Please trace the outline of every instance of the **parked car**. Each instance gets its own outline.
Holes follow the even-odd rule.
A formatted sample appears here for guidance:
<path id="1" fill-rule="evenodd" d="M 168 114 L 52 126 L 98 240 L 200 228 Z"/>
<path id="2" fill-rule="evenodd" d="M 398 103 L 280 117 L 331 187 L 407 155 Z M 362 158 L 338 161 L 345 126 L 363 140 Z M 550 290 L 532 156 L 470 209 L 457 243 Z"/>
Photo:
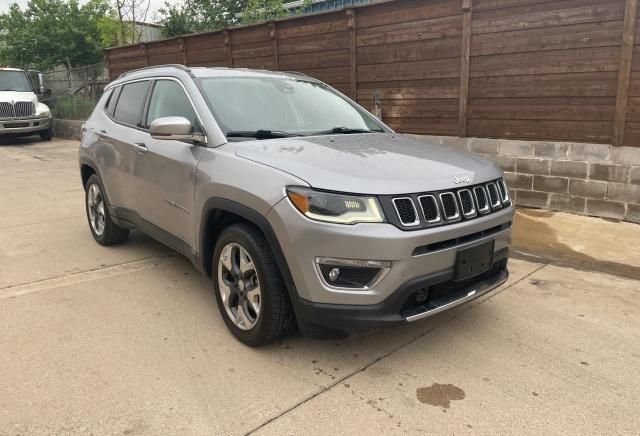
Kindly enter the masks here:
<path id="1" fill-rule="evenodd" d="M 220 313 L 231 332 L 244 343 L 255 346 L 275 341 L 297 324 L 302 334 L 324 337 L 343 337 L 381 327 L 410 323 L 477 298 L 506 281 L 514 208 L 500 170 L 492 163 L 471 154 L 396 133 L 349 98 L 321 82 L 302 74 L 222 68 L 189 68 L 173 65 L 148 68 L 126 73 L 110 84 L 84 127 L 79 156 L 89 226 L 95 240 L 103 246 L 125 242 L 131 229 L 138 229 L 185 255 L 203 272 L 211 277 Z"/>
<path id="2" fill-rule="evenodd" d="M 53 120 L 49 108 L 44 104 L 38 101 L 38 95 L 44 95 L 45 91 L 43 74 L 36 74 L 39 84 L 36 89 L 27 71 L 11 68 L 0 68 L 0 136 L 6 135 L 25 136 L 38 134 L 42 140 L 51 140 L 52 136 Z"/>

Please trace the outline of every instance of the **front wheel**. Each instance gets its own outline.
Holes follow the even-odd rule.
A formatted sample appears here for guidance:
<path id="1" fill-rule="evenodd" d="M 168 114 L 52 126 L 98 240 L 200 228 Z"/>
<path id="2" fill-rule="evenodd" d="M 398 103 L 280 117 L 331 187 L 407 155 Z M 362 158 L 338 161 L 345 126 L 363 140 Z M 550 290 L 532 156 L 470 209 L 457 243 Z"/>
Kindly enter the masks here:
<path id="1" fill-rule="evenodd" d="M 114 223 L 110 216 L 107 203 L 101 186 L 98 177 L 94 174 L 89 178 L 85 187 L 85 195 L 86 211 L 90 229 L 95 240 L 100 244 L 105 246 L 118 244 L 123 242 L 128 238 L 129 230 L 120 227 Z"/>
<path id="2" fill-rule="evenodd" d="M 220 312 L 229 330 L 242 342 L 251 346 L 261 346 L 277 340 L 291 330 L 295 322 L 293 311 L 279 270 L 267 241 L 258 229 L 246 224 L 237 224 L 226 228 L 219 237 L 214 252 L 212 270 L 215 294 Z"/>
<path id="3" fill-rule="evenodd" d="M 40 130 L 39 135 L 42 141 L 51 141 L 53 135 L 52 134 L 52 128 L 47 128 L 49 129 L 41 131 Z"/>

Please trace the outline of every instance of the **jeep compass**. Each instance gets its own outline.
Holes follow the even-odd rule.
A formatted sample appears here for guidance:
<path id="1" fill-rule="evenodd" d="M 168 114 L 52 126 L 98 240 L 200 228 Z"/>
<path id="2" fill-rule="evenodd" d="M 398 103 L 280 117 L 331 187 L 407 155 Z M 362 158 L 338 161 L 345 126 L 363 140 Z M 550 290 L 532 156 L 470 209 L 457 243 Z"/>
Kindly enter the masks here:
<path id="1" fill-rule="evenodd" d="M 109 245 L 125 242 L 131 229 L 138 229 L 188 257 L 199 270 L 211 277 L 219 311 L 230 331 L 242 342 L 254 346 L 270 343 L 297 326 L 303 334 L 318 337 L 343 337 L 382 327 L 414 322 L 477 298 L 505 282 L 514 208 L 500 170 L 492 163 L 471 154 L 398 134 L 349 98 L 329 86 L 304 74 L 221 68 L 189 68 L 179 65 L 164 65 L 127 72 L 109 85 L 83 130 L 79 159 L 89 228 L 98 244 Z"/>

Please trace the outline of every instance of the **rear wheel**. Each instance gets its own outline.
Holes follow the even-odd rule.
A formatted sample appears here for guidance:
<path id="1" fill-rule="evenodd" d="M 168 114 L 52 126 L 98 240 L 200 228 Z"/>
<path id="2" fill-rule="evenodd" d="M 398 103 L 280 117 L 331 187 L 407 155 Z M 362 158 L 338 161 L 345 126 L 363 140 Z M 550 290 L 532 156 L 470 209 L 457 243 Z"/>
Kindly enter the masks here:
<path id="1" fill-rule="evenodd" d="M 244 224 L 237 224 L 226 228 L 219 237 L 214 252 L 212 269 L 215 293 L 220 312 L 229 330 L 242 342 L 251 346 L 265 345 L 278 339 L 291 330 L 295 322 L 293 311 L 279 270 L 266 240 L 259 230 L 252 226 Z"/>
<path id="2" fill-rule="evenodd" d="M 90 229 L 95 240 L 102 245 L 108 246 L 118 244 L 123 242 L 128 238 L 129 230 L 122 228 L 115 224 L 111 218 L 103 191 L 98 178 L 95 174 L 90 176 L 85 187 L 85 195 L 86 211 Z"/>

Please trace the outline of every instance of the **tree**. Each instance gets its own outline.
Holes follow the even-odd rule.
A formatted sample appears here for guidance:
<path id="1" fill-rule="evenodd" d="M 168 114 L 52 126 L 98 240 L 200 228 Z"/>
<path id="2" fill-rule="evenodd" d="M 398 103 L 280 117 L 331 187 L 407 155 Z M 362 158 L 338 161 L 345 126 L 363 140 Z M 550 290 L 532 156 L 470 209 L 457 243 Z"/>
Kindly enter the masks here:
<path id="1" fill-rule="evenodd" d="M 161 30 L 164 37 L 171 37 L 191 33 L 219 29 L 232 26 L 240 23 L 240 19 L 235 16 L 243 11 L 247 4 L 247 0 L 183 0 L 181 4 L 173 5 L 166 2 L 164 7 L 158 11 L 161 18 L 160 22 L 165 27 Z"/>
<path id="2" fill-rule="evenodd" d="M 242 21 L 246 24 L 269 20 L 281 17 L 287 16 L 290 14 L 288 10 L 283 7 L 283 0 L 249 0 L 244 12 L 243 10 Z"/>
<path id="3" fill-rule="evenodd" d="M 115 8 L 118 20 L 120 24 L 122 33 L 120 38 L 124 41 L 130 43 L 136 43 L 140 42 L 143 30 L 143 27 L 137 26 L 137 22 L 146 22 L 147 17 L 150 9 L 150 0 L 115 0 Z"/>
<path id="4" fill-rule="evenodd" d="M 103 43 L 106 18 L 110 17 L 111 8 L 107 0 L 90 0 L 81 7 L 78 0 L 31 0 L 23 11 L 16 3 L 12 5 L 7 13 L 0 15 L 0 29 L 4 29 L 0 36 L 0 59 L 12 66 L 26 68 L 49 69 L 61 64 L 74 66 L 86 65 L 100 62 L 103 58 Z"/>

